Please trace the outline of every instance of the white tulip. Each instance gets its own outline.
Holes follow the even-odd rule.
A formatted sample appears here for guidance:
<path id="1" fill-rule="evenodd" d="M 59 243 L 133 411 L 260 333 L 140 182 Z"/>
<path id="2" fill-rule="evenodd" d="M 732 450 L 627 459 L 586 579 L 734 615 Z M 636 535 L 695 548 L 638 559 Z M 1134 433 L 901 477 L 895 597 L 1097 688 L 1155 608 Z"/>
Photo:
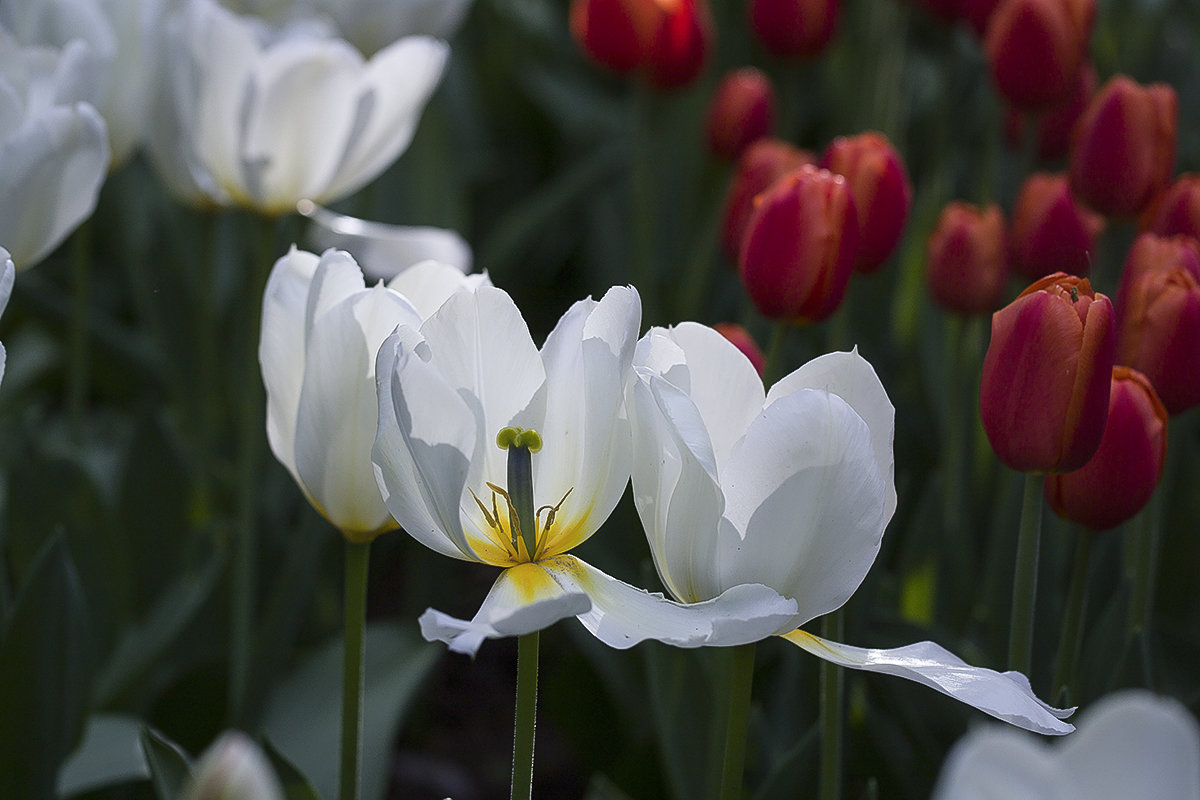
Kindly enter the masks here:
<path id="1" fill-rule="evenodd" d="M 292 248 L 272 269 L 264 296 L 259 357 L 267 393 L 267 433 L 272 452 L 289 471 L 315 508 L 352 541 L 366 541 L 395 526 L 376 486 L 370 455 L 377 427 L 377 408 L 374 377 L 375 355 L 384 339 L 399 324 L 418 324 L 451 295 L 489 283 L 485 275 L 465 276 L 454 267 L 428 261 L 405 272 L 390 284 L 367 288 L 360 270 L 349 254 L 331 249 L 320 256 Z"/>
<path id="2" fill-rule="evenodd" d="M 262 751 L 249 737 L 238 731 L 227 731 L 220 736 L 204 753 L 195 766 L 179 800 L 283 800 L 284 795 L 278 779 Z"/>
<path id="3" fill-rule="evenodd" d="M 1073 726 L 1062 721 L 1070 712 L 1053 709 L 1034 697 L 1025 676 L 972 667 L 930 641 L 891 650 L 863 649 L 828 641 L 804 632 L 798 627 L 843 605 L 859 586 L 875 560 L 885 528 L 896 507 L 892 445 L 895 411 L 871 365 L 855 352 L 830 354 L 814 360 L 779 381 L 767 392 L 752 365 L 735 346 L 713 329 L 687 322 L 671 330 L 653 329 L 639 342 L 629 403 L 634 445 L 632 480 L 635 500 L 660 578 L 672 596 L 684 603 L 702 603 L 742 587 L 757 587 L 791 603 L 792 613 L 778 617 L 778 603 L 764 606 L 761 618 L 774 620 L 768 634 L 780 635 L 820 657 L 846 667 L 893 674 L 925 684 L 1008 722 L 1044 733 L 1067 733 Z M 596 609 L 580 619 L 600 638 L 611 644 L 637 637 Z M 735 644 L 745 640 L 745 618 L 713 618 L 714 634 L 707 644 Z"/>
<path id="4" fill-rule="evenodd" d="M 2 315 L 8 303 L 15 280 L 15 268 L 8 252 L 0 246 L 0 315 Z M 0 382 L 3 378 L 6 362 L 6 352 L 4 346 L 0 342 Z"/>
<path id="5" fill-rule="evenodd" d="M 1177 701 L 1156 696 L 1146 690 L 1127 690 L 1104 697 L 1080 714 L 1077 733 L 1052 745 L 1008 728 L 994 726 L 978 727 L 958 742 L 946 760 L 934 796 L 935 800 L 1128 800 L 1132 798 L 1154 798 L 1158 800 L 1200 800 L 1200 726 L 1194 716 Z"/>

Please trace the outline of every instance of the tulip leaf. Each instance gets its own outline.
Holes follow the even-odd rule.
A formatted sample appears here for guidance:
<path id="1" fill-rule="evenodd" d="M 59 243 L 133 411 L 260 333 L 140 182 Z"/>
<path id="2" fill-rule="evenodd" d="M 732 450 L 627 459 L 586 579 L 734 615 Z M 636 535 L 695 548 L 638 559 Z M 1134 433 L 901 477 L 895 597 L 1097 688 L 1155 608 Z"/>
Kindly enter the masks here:
<path id="1" fill-rule="evenodd" d="M 631 800 L 630 796 L 624 792 L 609 779 L 603 775 L 595 775 L 591 780 L 584 796 L 584 800 Z"/>
<path id="2" fill-rule="evenodd" d="M 320 796 L 305 775 L 273 745 L 269 739 L 264 739 L 261 746 L 268 757 L 278 777 L 286 800 L 321 800 Z"/>
<path id="3" fill-rule="evenodd" d="M 667 784 L 672 798 L 681 799 L 709 796 L 709 786 L 718 778 L 719 762 L 709 764 L 709 770 L 697 769 L 697 754 L 710 753 L 710 721 L 727 705 L 710 702 L 716 695 L 706 673 L 696 661 L 721 655 L 711 650 L 685 650 L 649 642 L 644 645 L 651 710 Z"/>
<path id="4" fill-rule="evenodd" d="M 280 753 L 306 775 L 321 797 L 335 797 L 338 789 L 338 760 L 329 756 L 339 751 L 340 733 L 342 666 L 342 642 L 340 634 L 320 648 L 281 681 L 268 700 L 261 728 Z M 363 800 L 379 798 L 383 793 L 392 738 L 421 684 L 441 652 L 438 647 L 424 643 L 412 629 L 392 624 L 369 624 L 366 635 L 362 786 Z"/>
<path id="5" fill-rule="evenodd" d="M 150 727 L 142 725 L 140 729 L 140 740 L 154 790 L 159 800 L 177 800 L 190 774 L 191 768 L 190 761 L 180 746 Z"/>
<path id="6" fill-rule="evenodd" d="M 4 625 L 0 645 L 0 766 L 6 797 L 54 797 L 59 766 L 81 737 L 87 709 L 87 696 L 91 659 L 87 607 L 80 580 L 63 536 L 58 534 L 47 542 L 35 559 Z"/>
<path id="7" fill-rule="evenodd" d="M 151 775 L 141 744 L 142 722 L 135 717 L 122 714 L 96 714 L 89 718 L 80 745 L 63 764 L 58 776 L 58 794 L 62 797 L 70 797 L 103 788 L 147 779 Z"/>

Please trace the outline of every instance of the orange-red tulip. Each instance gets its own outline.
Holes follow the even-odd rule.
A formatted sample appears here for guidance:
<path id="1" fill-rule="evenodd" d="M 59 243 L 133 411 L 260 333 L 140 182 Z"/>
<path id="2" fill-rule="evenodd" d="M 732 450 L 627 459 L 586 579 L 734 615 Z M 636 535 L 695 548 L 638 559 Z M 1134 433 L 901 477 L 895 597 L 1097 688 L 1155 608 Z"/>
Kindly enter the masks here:
<path id="1" fill-rule="evenodd" d="M 722 239 L 724 250 L 730 261 L 736 263 L 739 256 L 743 234 L 754 208 L 754 199 L 782 176 L 806 164 L 816 164 L 816 155 L 776 139 L 761 139 L 746 149 L 738 160 L 735 174 L 727 191 L 723 216 Z"/>
<path id="2" fill-rule="evenodd" d="M 1016 200 L 1012 220 L 1010 250 L 1014 271 L 1033 280 L 1058 271 L 1081 276 L 1089 273 L 1099 236 L 1104 227 L 1104 218 L 1077 203 L 1070 191 L 1067 176 L 1036 173 L 1027 178 Z"/>
<path id="3" fill-rule="evenodd" d="M 715 92 L 708 108 L 706 134 L 709 150 L 720 159 L 735 160 L 754 142 L 770 134 L 775 119 L 775 97 L 770 79 L 759 68 L 747 67 L 732 71 L 724 76 Z"/>
<path id="4" fill-rule="evenodd" d="M 705 0 L 573 0 L 570 10 L 569 23 L 572 36 L 583 51 L 597 63 L 620 73 L 640 70 L 651 84 L 668 89 L 683 86 L 695 79 L 703 67 L 713 43 L 713 28 Z"/>
<path id="5" fill-rule="evenodd" d="M 1006 254 L 1005 221 L 999 206 L 993 204 L 982 210 L 970 204 L 955 201 L 944 208 L 927 244 L 927 283 L 934 302 L 946 310 L 965 315 L 990 313 L 1001 305 L 1009 272 Z"/>
<path id="6" fill-rule="evenodd" d="M 912 188 L 903 161 L 884 135 L 873 132 L 835 139 L 826 150 L 821 166 L 845 177 L 852 190 L 858 214 L 859 245 L 855 268 L 860 272 L 870 274 L 883 266 L 899 242 L 911 208 Z"/>
<path id="7" fill-rule="evenodd" d="M 1178 176 L 1172 184 L 1156 199 L 1148 210 L 1144 221 L 1145 229 L 1161 236 L 1186 235 L 1200 240 L 1200 174 L 1189 173 Z"/>
<path id="8" fill-rule="evenodd" d="M 1041 108 L 1055 105 L 1067 99 L 1077 80 L 1077 74 L 1084 61 L 1095 15 L 1095 0 L 1002 0 L 992 14 L 986 31 L 985 48 L 993 81 L 998 91 L 1015 106 L 1022 108 Z"/>
<path id="9" fill-rule="evenodd" d="M 841 0 L 753 0 L 750 7 L 751 25 L 757 37 L 768 50 L 779 56 L 806 57 L 818 54 L 828 45 L 836 31 L 841 11 Z"/>

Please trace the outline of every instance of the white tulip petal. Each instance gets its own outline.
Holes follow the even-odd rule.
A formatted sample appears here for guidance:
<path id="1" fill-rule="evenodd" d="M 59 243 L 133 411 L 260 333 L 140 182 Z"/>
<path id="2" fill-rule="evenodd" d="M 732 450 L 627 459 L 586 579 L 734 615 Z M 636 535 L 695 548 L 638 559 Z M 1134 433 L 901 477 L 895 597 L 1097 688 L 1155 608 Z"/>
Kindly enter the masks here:
<path id="1" fill-rule="evenodd" d="M 763 583 L 797 600 L 804 621 L 840 607 L 861 584 L 878 554 L 886 522 L 884 512 L 887 482 L 879 471 L 871 447 L 871 433 L 864 421 L 839 397 L 821 390 L 800 390 L 767 406 L 732 452 L 721 476 L 726 503 L 725 516 L 733 530 L 742 534 L 721 536 L 717 560 L 721 588 L 743 583 Z"/>
<path id="2" fill-rule="evenodd" d="M 959 742 L 949 754 L 932 797 L 943 800 L 1068 800 L 1072 795 L 1061 793 L 1056 785 L 1056 771 L 1050 751 L 1035 738 L 1008 727 L 986 726 L 975 731 Z"/>
<path id="3" fill-rule="evenodd" d="M 459 517 L 459 508 L 477 438 L 475 414 L 458 392 L 412 348 L 402 344 L 406 336 L 398 332 L 388 337 L 379 350 L 376 363 L 376 387 L 379 406 L 379 426 L 371 453 L 377 484 L 388 510 L 409 535 L 439 553 L 466 560 L 479 560 L 465 539 Z"/>
<path id="4" fill-rule="evenodd" d="M 1065 721 L 1076 709 L 1054 709 L 1034 696 L 1026 676 L 1016 672 L 999 672 L 989 669 L 971 666 L 935 643 L 926 641 L 891 649 L 859 648 L 827 640 L 798 629 L 782 636 L 816 656 L 844 667 L 893 675 L 923 684 L 1013 725 L 1042 734 L 1066 734 L 1076 729 Z"/>
<path id="5" fill-rule="evenodd" d="M 579 615 L 580 621 L 593 635 L 612 648 L 625 649 L 647 640 L 655 640 L 678 647 L 729 646 L 758 641 L 777 631 L 795 616 L 795 602 L 762 585 L 746 585 L 735 587 L 717 598 L 700 603 L 682 604 L 635 587 L 614 578 L 570 555 L 564 555 L 541 562 L 541 566 L 556 577 L 559 584 L 566 588 L 579 590 L 591 598 L 591 609 Z"/>
<path id="6" fill-rule="evenodd" d="M 859 355 L 856 347 L 852 352 L 834 352 L 815 358 L 776 383 L 767 394 L 766 404 L 804 388 L 825 389 L 846 401 L 867 424 L 871 433 L 873 450 L 881 471 L 887 476 L 888 487 L 884 521 L 889 521 L 896 508 L 897 499 L 894 483 L 894 464 L 893 449 L 895 409 L 871 364 Z"/>
<path id="7" fill-rule="evenodd" d="M 309 336 L 315 321 L 330 309 L 339 304 L 348 297 L 365 289 L 365 283 L 360 269 L 351 256 L 344 251 L 327 250 L 322 255 L 313 275 L 308 293 L 305 309 L 305 324 Z"/>
<path id="8" fill-rule="evenodd" d="M 8 253 L 4 248 L 0 246 L 0 315 L 2 315 L 10 298 L 15 279 L 15 267 Z M 0 342 L 0 382 L 3 378 L 6 364 L 6 352 L 4 346 Z"/>
<path id="9" fill-rule="evenodd" d="M 452 651 L 474 655 L 484 639 L 517 636 L 538 631 L 560 620 L 587 612 L 592 604 L 587 595 L 575 588 L 561 585 L 558 576 L 542 563 L 524 563 L 504 570 L 495 583 L 474 618 L 470 621 L 460 620 L 429 608 L 419 619 L 422 634 L 427 640 L 446 642 Z"/>
<path id="10" fill-rule="evenodd" d="M 455 266 L 437 261 L 424 261 L 412 265 L 397 275 L 387 285 L 406 297 L 424 320 L 430 317 L 457 291 L 473 291 L 481 286 L 492 286 L 490 278 L 484 273 L 466 275 Z"/>

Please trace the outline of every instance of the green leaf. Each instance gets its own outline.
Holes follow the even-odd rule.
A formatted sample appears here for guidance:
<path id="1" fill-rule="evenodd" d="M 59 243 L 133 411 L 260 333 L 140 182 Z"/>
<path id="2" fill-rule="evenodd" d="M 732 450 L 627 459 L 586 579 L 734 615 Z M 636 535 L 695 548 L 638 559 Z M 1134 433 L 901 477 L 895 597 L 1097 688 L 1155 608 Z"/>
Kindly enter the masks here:
<path id="1" fill-rule="evenodd" d="M 286 800 L 321 800 L 320 796 L 304 774 L 265 737 L 262 741 L 262 746 L 272 765 L 280 781 Z"/>
<path id="2" fill-rule="evenodd" d="M 103 788 L 146 779 L 151 776 L 141 744 L 141 730 L 143 723 L 138 718 L 120 714 L 97 714 L 89 717 L 81 744 L 63 764 L 58 776 L 58 794 L 62 797 L 70 797 Z"/>
<path id="3" fill-rule="evenodd" d="M 184 787 L 191 771 L 190 761 L 182 748 L 159 732 L 143 724 L 140 729 L 140 741 L 154 790 L 159 800 L 176 800 Z"/>
<path id="4" fill-rule="evenodd" d="M 604 775 L 599 774 L 592 777 L 584 796 L 584 800 L 632 800 L 629 795 L 624 792 Z"/>
<path id="5" fill-rule="evenodd" d="M 285 757 L 307 775 L 321 797 L 331 798 L 337 796 L 341 713 L 342 641 L 339 635 L 312 655 L 283 680 L 269 698 L 262 727 L 265 734 Z M 413 630 L 393 624 L 368 625 L 366 640 L 362 789 L 362 797 L 371 800 L 382 796 L 392 738 L 422 681 L 437 660 L 441 649 L 423 642 Z"/>
<path id="6" fill-rule="evenodd" d="M 59 534 L 50 540 L 36 558 L 6 622 L 0 642 L 0 769 L 7 797 L 54 797 L 58 768 L 81 736 L 86 712 L 91 660 L 87 610 L 81 583 L 63 537 Z"/>

